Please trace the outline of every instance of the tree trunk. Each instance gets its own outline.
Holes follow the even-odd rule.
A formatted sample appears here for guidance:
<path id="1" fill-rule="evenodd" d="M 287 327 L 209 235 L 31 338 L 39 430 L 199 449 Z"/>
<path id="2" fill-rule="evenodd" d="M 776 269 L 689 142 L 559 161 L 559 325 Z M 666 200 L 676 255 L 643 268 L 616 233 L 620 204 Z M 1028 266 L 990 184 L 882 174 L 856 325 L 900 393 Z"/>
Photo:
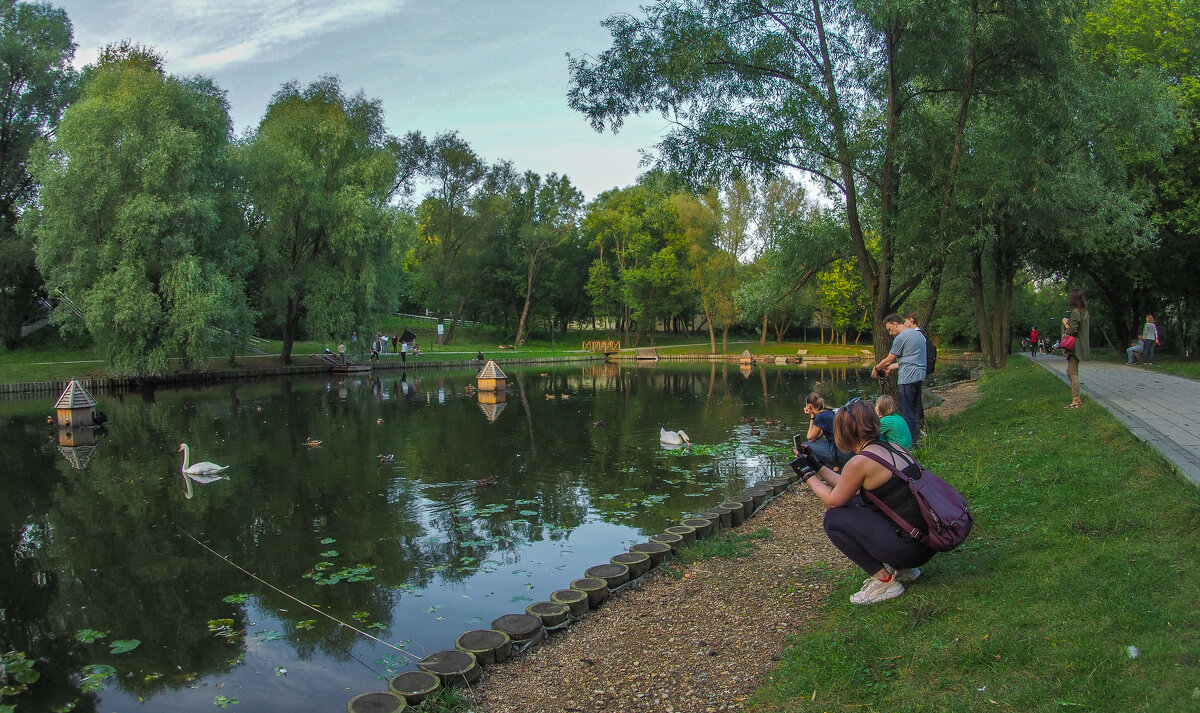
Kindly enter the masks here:
<path id="1" fill-rule="evenodd" d="M 768 326 L 768 314 L 764 311 L 761 331 L 760 342 L 759 346 L 761 347 L 765 346 L 767 336 Z"/>
<path id="2" fill-rule="evenodd" d="M 527 285 L 525 298 L 515 338 L 513 343 L 518 346 L 522 343 L 526 322 L 530 309 L 534 283 L 536 279 L 537 271 L 534 260 L 530 259 L 527 269 Z"/>
<path id="3" fill-rule="evenodd" d="M 291 356 L 294 343 L 298 330 L 300 311 L 297 303 L 294 298 L 289 297 L 286 306 L 282 338 L 283 342 L 281 356 L 283 363 L 289 365 L 292 363 Z"/>

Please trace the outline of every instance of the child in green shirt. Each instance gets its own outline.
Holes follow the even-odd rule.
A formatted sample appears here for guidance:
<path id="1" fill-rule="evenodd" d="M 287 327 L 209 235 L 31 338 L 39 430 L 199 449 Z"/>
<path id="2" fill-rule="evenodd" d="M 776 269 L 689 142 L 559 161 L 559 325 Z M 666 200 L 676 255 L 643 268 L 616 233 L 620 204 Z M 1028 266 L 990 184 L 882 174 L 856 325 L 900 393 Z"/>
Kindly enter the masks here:
<path id="1" fill-rule="evenodd" d="M 907 450 L 911 448 L 912 442 L 911 434 L 907 424 L 901 416 L 897 414 L 896 403 L 893 397 L 883 394 L 875 401 L 875 410 L 880 419 L 881 440 L 896 444 Z"/>

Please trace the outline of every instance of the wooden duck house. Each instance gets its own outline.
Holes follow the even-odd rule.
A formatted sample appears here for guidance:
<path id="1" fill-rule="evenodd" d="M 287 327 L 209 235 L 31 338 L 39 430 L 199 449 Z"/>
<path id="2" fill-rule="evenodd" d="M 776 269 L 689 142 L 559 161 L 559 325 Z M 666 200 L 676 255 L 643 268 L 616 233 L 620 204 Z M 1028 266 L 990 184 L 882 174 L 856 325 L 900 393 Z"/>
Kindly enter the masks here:
<path id="1" fill-rule="evenodd" d="M 94 425 L 96 402 L 78 380 L 72 379 L 55 404 L 56 418 L 57 425 L 61 427 L 78 427 Z"/>
<path id="2" fill-rule="evenodd" d="M 504 391 L 506 388 L 506 376 L 498 366 L 494 360 L 489 360 L 477 374 L 478 392 L 491 392 Z"/>
<path id="3" fill-rule="evenodd" d="M 739 358 L 739 362 L 742 364 L 753 364 L 754 358 L 750 351 L 748 349 L 743 351 Z"/>

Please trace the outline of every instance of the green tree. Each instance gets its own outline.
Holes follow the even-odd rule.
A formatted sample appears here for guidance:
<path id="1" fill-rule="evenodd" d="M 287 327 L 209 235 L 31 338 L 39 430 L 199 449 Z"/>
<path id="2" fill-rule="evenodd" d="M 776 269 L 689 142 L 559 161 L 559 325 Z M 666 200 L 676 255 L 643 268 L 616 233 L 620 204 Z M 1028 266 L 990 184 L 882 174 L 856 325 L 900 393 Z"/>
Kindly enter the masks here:
<path id="1" fill-rule="evenodd" d="M 231 130 L 225 94 L 205 78 L 180 79 L 163 73 L 160 57 L 150 50 L 125 44 L 106 48 L 97 65 L 86 70 L 81 97 L 71 105 L 54 135 L 34 149 L 30 171 L 41 186 L 37 211 L 21 223 L 36 240 L 37 263 L 49 289 L 71 300 L 83 315 L 82 325 L 65 309 L 55 313 L 69 331 L 84 326 L 117 374 L 145 375 L 166 371 L 169 357 L 182 357 L 186 363 L 204 358 L 249 322 L 242 280 L 251 260 L 231 188 L 235 176 L 227 157 Z"/>
<path id="2" fill-rule="evenodd" d="M 0 0 L 0 89 L 3 93 L 3 103 L 0 107 L 0 346 L 11 347 L 19 340 L 21 323 L 32 311 L 41 281 L 37 271 L 32 243 L 17 233 L 16 226 L 21 210 L 34 198 L 36 187 L 28 169 L 29 154 L 36 141 L 48 138 L 58 124 L 69 101 L 76 75 L 70 64 L 75 50 L 70 22 L 64 10 L 49 5 Z"/>
<path id="3" fill-rule="evenodd" d="M 527 172 L 511 188 L 509 230 L 512 237 L 511 245 L 520 257 L 525 269 L 522 293 L 524 298 L 514 341 L 518 345 L 523 342 L 535 290 L 543 267 L 558 249 L 570 243 L 577 232 L 583 197 L 566 176 L 551 174 L 544 179 L 532 172 Z"/>
<path id="4" fill-rule="evenodd" d="M 450 343 L 469 303 L 479 295 L 478 285 L 495 262 L 502 247 L 503 222 L 508 213 L 508 189 L 518 180 L 511 165 L 502 161 L 490 167 L 456 132 L 440 134 L 430 143 L 427 162 L 423 170 L 425 178 L 433 183 L 433 189 L 418 207 L 418 240 L 415 252 L 415 266 L 420 294 L 439 319 L 451 318 L 450 327 L 438 336 L 438 343 Z"/>
<path id="5" fill-rule="evenodd" d="M 324 339 L 358 330 L 368 333 L 372 318 L 395 308 L 401 286 L 401 264 L 413 223 L 392 200 L 410 187 L 424 153 L 424 140 L 415 132 L 400 140 L 386 133 L 381 105 L 360 93 L 346 97 L 337 77 L 325 76 L 302 89 L 297 83 L 286 84 L 276 93 L 254 135 L 248 138 L 241 150 L 251 231 L 261 255 L 257 273 L 262 320 L 283 337 L 283 362 L 290 363 L 293 344 L 303 333 Z"/>

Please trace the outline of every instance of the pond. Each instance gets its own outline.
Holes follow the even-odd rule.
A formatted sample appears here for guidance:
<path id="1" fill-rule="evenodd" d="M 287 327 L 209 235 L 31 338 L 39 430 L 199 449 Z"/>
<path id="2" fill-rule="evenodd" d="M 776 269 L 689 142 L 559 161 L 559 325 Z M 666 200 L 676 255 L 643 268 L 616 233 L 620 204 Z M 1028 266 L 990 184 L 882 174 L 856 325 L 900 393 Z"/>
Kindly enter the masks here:
<path id="1" fill-rule="evenodd" d="M 757 366 L 746 376 L 731 364 L 631 366 L 595 362 L 511 370 L 503 403 L 485 404 L 467 390 L 475 371 L 416 371 L 364 378 L 261 381 L 200 388 L 93 394 L 110 420 L 89 444 L 90 429 L 68 448 L 46 420 L 55 396 L 0 400 L 0 539 L 0 651 L 24 651 L 41 677 L 24 692 L 0 700 L 21 710 L 132 711 L 206 711 L 229 704 L 251 711 L 339 710 L 357 693 L 386 689 L 386 679 L 434 651 L 453 647 L 455 637 L 567 587 L 587 569 L 786 467 L 804 393 L 816 389 L 836 403 L 877 389 L 869 374 L 855 367 Z M 189 444 L 193 460 L 227 464 L 226 478 L 203 483 L 181 477 L 179 444 Z M 670 452 L 659 445 L 659 428 L 686 430 L 696 447 Z M 788 426 L 764 426 L 761 419 L 780 419 Z"/>

